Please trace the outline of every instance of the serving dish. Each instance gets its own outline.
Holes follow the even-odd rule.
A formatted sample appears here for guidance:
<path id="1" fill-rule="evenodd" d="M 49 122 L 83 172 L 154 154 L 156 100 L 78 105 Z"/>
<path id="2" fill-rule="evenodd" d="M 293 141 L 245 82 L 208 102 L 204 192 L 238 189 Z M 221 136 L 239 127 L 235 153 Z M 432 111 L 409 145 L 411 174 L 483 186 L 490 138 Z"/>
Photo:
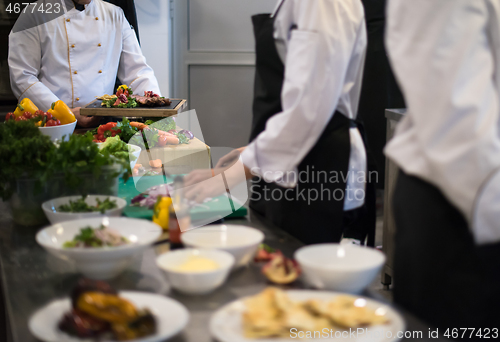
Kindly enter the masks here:
<path id="1" fill-rule="evenodd" d="M 50 137 L 52 141 L 61 140 L 62 140 L 65 135 L 65 137 L 66 141 L 72 133 L 73 133 L 77 123 L 76 119 L 74 122 L 68 124 L 56 126 L 42 127 L 38 127 L 41 132 L 45 135 Z"/>
<path id="2" fill-rule="evenodd" d="M 234 256 L 235 260 L 234 269 L 246 265 L 253 257 L 259 245 L 264 239 L 264 234 L 258 229 L 237 225 L 209 225 L 204 227 L 194 229 L 186 232 L 181 235 L 182 242 L 187 246 L 197 248 L 212 248 L 222 250 L 228 252 Z"/>
<path id="3" fill-rule="evenodd" d="M 171 286 L 178 291 L 188 294 L 205 294 L 210 292 L 221 286 L 226 280 L 234 264 L 235 260 L 233 256 L 227 252 L 219 250 L 189 249 L 182 249 L 184 250 L 170 251 L 159 256 L 156 260 L 157 265 L 163 271 Z M 198 271 L 179 271 L 178 267 L 193 257 L 195 258 L 202 257 L 213 261 L 219 266 L 216 270 Z"/>
<path id="4" fill-rule="evenodd" d="M 299 264 L 302 270 L 303 278 L 307 284 L 318 289 L 331 290 L 353 293 L 359 293 L 369 285 L 380 271 L 385 262 L 385 255 L 376 249 L 352 245 L 342 245 L 330 243 L 326 244 L 319 244 L 302 247 L 296 251 L 294 257 Z"/>
<path id="5" fill-rule="evenodd" d="M 300 340 L 292 331 L 289 338 L 273 338 L 251 339 L 244 337 L 242 323 L 242 316 L 246 309 L 245 302 L 246 298 L 241 298 L 230 303 L 217 310 L 211 317 L 209 328 L 212 336 L 220 342 L 288 342 Z M 345 334 L 348 337 L 342 336 L 341 332 L 337 337 L 334 332 L 329 332 L 328 337 L 324 336 L 319 336 L 308 340 L 321 341 L 337 341 L 378 342 L 399 341 L 398 332 L 405 332 L 405 324 L 401 315 L 389 306 L 383 303 L 364 297 L 358 297 L 370 309 L 383 311 L 389 321 L 388 324 L 375 326 L 370 327 L 351 338 L 349 333 Z M 285 293 L 294 301 L 305 301 L 314 299 L 324 301 L 330 301 L 346 294 L 335 292 L 316 291 L 306 290 L 290 290 Z"/>
<path id="6" fill-rule="evenodd" d="M 120 217 L 97 217 L 95 218 L 83 219 L 61 222 L 41 230 L 36 236 L 36 241 L 45 249 L 50 253 L 64 260 L 75 263 L 76 269 L 87 277 L 93 279 L 109 279 L 115 277 L 125 269 L 130 263 L 134 257 L 156 241 L 162 233 L 162 229 L 157 225 L 147 220 L 143 220 Z M 96 228 L 102 224 L 108 226 L 127 239 L 130 243 L 122 246 L 112 247 L 86 248 L 64 248 L 63 244 L 74 239 L 81 229 L 88 226 Z"/>
<path id="7" fill-rule="evenodd" d="M 186 326 L 189 320 L 189 314 L 187 309 L 180 303 L 172 299 L 157 294 L 129 291 L 121 291 L 118 295 L 128 300 L 137 307 L 147 307 L 153 314 L 157 322 L 157 328 L 158 330 L 156 334 L 139 340 L 132 340 L 128 342 L 157 342 L 164 341 L 181 332 Z M 62 332 L 58 328 L 58 323 L 64 313 L 71 309 L 71 305 L 70 298 L 54 300 L 34 313 L 29 320 L 28 327 L 32 334 L 40 340 L 50 342 L 75 342 L 90 341 L 72 337 Z M 103 342 L 112 342 L 110 341 L 100 341 Z"/>
<path id="8" fill-rule="evenodd" d="M 95 206 L 97 203 L 97 199 L 103 201 L 108 198 L 112 201 L 116 202 L 117 207 L 113 209 L 107 210 L 103 213 L 99 212 L 86 212 L 82 213 L 62 212 L 57 209 L 62 205 L 69 204 L 70 201 L 74 201 L 83 198 L 80 196 L 69 196 L 52 199 L 43 203 L 42 208 L 47 218 L 52 225 L 60 222 L 97 217 L 107 216 L 110 217 L 117 217 L 121 216 L 123 210 L 127 204 L 127 201 L 121 198 L 115 196 L 99 195 L 87 195 L 84 201 L 91 206 Z"/>

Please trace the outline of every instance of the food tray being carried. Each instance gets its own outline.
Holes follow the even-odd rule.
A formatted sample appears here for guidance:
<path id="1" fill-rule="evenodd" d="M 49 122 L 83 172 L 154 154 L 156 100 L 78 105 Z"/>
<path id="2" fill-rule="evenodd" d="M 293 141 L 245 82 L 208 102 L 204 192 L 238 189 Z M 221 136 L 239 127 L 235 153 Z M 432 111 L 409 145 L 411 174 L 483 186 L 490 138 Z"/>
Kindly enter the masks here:
<path id="1" fill-rule="evenodd" d="M 102 100 L 96 100 L 81 108 L 80 114 L 84 116 L 104 116 L 127 117 L 167 117 L 175 115 L 181 112 L 187 106 L 187 100 L 183 99 L 170 99 L 171 103 L 167 106 L 155 107 L 141 107 L 141 106 L 133 108 L 109 108 L 101 106 Z"/>

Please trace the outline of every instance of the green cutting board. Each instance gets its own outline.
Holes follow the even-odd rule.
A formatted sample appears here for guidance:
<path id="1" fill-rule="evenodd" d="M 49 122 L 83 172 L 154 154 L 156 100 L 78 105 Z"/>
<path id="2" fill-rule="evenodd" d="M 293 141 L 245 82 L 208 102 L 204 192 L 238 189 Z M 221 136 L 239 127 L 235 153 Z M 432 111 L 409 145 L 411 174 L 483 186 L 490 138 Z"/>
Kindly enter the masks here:
<path id="1" fill-rule="evenodd" d="M 162 175 L 157 176 L 146 176 L 139 179 L 136 185 L 131 177 L 125 184 L 122 180 L 119 183 L 118 196 L 127 200 L 127 205 L 124 209 L 123 214 L 128 217 L 135 218 L 147 219 L 151 220 L 153 215 L 153 210 L 144 207 L 130 206 L 132 198 L 142 193 L 137 189 L 147 189 L 153 186 L 171 182 L 173 179 L 166 178 Z M 243 206 L 237 204 L 235 206 L 232 200 L 224 195 L 212 199 L 211 201 L 204 203 L 191 209 L 191 221 L 212 220 L 214 221 L 223 218 L 228 218 L 243 217 L 247 215 L 247 209 Z"/>

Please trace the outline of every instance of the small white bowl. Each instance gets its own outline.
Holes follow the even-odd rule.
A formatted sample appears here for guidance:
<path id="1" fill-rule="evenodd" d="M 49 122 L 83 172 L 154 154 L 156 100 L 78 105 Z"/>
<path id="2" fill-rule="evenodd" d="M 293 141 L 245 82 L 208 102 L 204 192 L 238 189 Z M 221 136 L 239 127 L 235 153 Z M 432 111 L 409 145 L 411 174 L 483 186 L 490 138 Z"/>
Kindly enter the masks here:
<path id="1" fill-rule="evenodd" d="M 74 122 L 68 124 L 56 126 L 43 127 L 39 127 L 39 129 L 42 133 L 42 134 L 46 135 L 50 137 L 52 141 L 61 140 L 63 139 L 63 136 L 65 136 L 64 140 L 68 140 L 70 135 L 73 133 L 77 123 L 76 119 Z"/>
<path id="2" fill-rule="evenodd" d="M 147 220 L 136 219 L 120 217 L 97 217 L 63 222 L 53 225 L 39 231 L 36 237 L 37 242 L 50 253 L 62 259 L 75 263 L 77 269 L 87 277 L 93 279 L 109 279 L 115 277 L 125 269 L 130 263 L 135 255 L 140 253 L 157 240 L 162 233 L 162 229 L 157 225 Z M 63 248 L 64 243 L 73 239 L 76 235 L 80 233 L 80 229 L 89 226 L 93 228 L 98 228 L 106 219 L 109 227 L 128 239 L 131 243 L 126 245 L 115 247 L 93 248 Z"/>
<path id="3" fill-rule="evenodd" d="M 195 294 L 199 295 L 209 293 L 222 285 L 226 280 L 234 264 L 235 260 L 232 255 L 224 251 L 209 249 L 184 249 L 165 253 L 157 257 L 156 262 L 159 268 L 163 270 L 171 286 L 178 291 L 187 294 Z M 175 269 L 192 257 L 202 257 L 212 260 L 218 264 L 219 268 L 215 270 L 196 272 L 182 272 Z"/>
<path id="4" fill-rule="evenodd" d="M 81 198 L 81 196 L 70 196 L 57 198 L 47 201 L 42 204 L 42 208 L 51 225 L 60 222 L 103 216 L 116 217 L 121 216 L 123 210 L 127 203 L 124 199 L 115 196 L 99 195 L 88 195 L 85 200 L 86 203 L 93 206 L 97 204 L 96 199 L 103 201 L 109 197 L 111 201 L 116 201 L 117 207 L 113 209 L 107 210 L 103 214 L 100 212 L 76 213 L 62 212 L 57 210 L 61 205 L 68 204 L 70 200 L 75 201 Z"/>
<path id="5" fill-rule="evenodd" d="M 376 249 L 351 245 L 341 245 L 340 244 L 319 244 L 303 247 L 296 251 L 294 257 L 301 267 L 304 280 L 310 285 L 318 289 L 345 292 L 356 294 L 361 292 L 371 283 L 382 267 L 386 259 L 384 254 Z"/>
<path id="6" fill-rule="evenodd" d="M 131 155 L 135 157 L 135 159 L 134 160 L 130 160 L 130 167 L 132 171 L 138 160 L 142 150 L 139 146 L 131 144 L 126 144 L 129 146 L 129 150 L 130 150 L 129 156 Z"/>
<path id="7" fill-rule="evenodd" d="M 185 246 L 200 248 L 210 248 L 222 250 L 231 253 L 235 258 L 235 263 L 234 268 L 246 265 L 254 256 L 259 246 L 264 239 L 264 235 L 260 230 L 244 226 L 234 225 L 210 225 L 203 227 L 194 229 L 181 234 L 181 239 Z"/>

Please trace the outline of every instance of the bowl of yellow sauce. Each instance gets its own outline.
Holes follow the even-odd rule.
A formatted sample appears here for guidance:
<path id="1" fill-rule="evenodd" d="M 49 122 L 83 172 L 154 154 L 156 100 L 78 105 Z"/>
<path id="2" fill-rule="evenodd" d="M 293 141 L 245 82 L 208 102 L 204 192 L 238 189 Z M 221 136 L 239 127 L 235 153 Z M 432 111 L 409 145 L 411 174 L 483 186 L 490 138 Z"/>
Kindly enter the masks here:
<path id="1" fill-rule="evenodd" d="M 186 294 L 205 294 L 213 291 L 222 285 L 226 280 L 235 262 L 235 258 L 229 253 L 224 251 L 212 249 L 183 249 L 165 253 L 157 257 L 156 262 L 158 266 L 164 273 L 169 283 L 173 289 Z"/>

